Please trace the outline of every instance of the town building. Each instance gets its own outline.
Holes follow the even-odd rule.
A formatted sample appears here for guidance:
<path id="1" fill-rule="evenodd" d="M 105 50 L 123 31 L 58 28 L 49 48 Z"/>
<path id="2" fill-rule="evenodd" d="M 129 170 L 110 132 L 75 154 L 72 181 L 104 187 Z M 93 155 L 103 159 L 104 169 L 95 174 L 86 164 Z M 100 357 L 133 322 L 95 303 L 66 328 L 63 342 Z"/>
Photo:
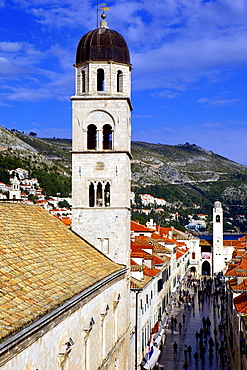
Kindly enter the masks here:
<path id="1" fill-rule="evenodd" d="M 125 288 L 128 270 L 124 265 L 116 264 L 70 230 L 60 221 L 39 206 L 13 202 L 0 202 L 0 214 L 1 276 L 0 366 L 2 370 L 52 370 L 71 369 L 75 370 L 108 369 L 129 369 L 129 333 L 126 327 L 126 302 L 129 302 L 129 290 Z"/>
<path id="2" fill-rule="evenodd" d="M 71 98 L 73 115 L 72 166 L 72 226 L 73 230 L 94 245 L 110 258 L 116 262 L 129 265 L 130 236 L 130 185 L 131 175 L 130 164 L 131 156 L 130 152 L 131 146 L 130 138 L 131 124 L 130 116 L 132 109 L 130 97 L 131 77 L 131 67 L 128 47 L 123 37 L 115 31 L 109 29 L 104 18 L 99 29 L 90 32 L 81 39 L 78 45 L 76 59 L 76 94 Z"/>
<path id="3" fill-rule="evenodd" d="M 232 257 L 232 253 L 234 249 L 234 245 L 241 239 L 241 235 L 224 235 L 223 230 L 223 208 L 221 202 L 215 201 L 213 208 L 213 235 L 203 235 L 202 233 L 198 233 L 197 236 L 200 241 L 199 245 L 194 246 L 192 249 L 194 258 L 191 258 L 191 262 L 194 266 L 193 267 L 194 271 L 198 274 L 205 275 L 209 276 L 226 270 L 228 264 Z"/>
<path id="4" fill-rule="evenodd" d="M 247 322 L 246 318 L 247 312 L 247 298 L 246 294 L 247 284 L 247 272 L 246 237 L 243 237 L 240 243 L 236 243 L 232 257 L 232 259 L 225 274 L 225 278 L 227 279 L 226 285 L 227 301 L 225 306 L 226 310 L 226 336 L 228 343 L 228 351 L 232 366 L 233 366 L 237 369 L 247 370 Z"/>
<path id="5" fill-rule="evenodd" d="M 179 289 L 182 282 L 189 270 L 190 262 L 190 236 L 172 227 L 168 228 L 159 227 L 151 219 L 146 226 L 142 225 L 135 221 L 131 221 L 131 310 L 130 314 L 131 320 L 131 347 L 136 355 L 131 357 L 131 361 L 132 368 L 139 369 L 141 364 L 144 365 L 148 359 L 147 344 L 151 341 L 156 343 L 155 355 L 158 360 L 159 348 L 164 335 L 164 323 L 172 309 L 174 304 L 174 297 Z"/>
<path id="6" fill-rule="evenodd" d="M 10 179 L 11 185 L 11 187 L 9 189 L 9 199 L 21 199 L 21 198 L 20 181 L 18 180 L 16 176 L 15 177 Z"/>

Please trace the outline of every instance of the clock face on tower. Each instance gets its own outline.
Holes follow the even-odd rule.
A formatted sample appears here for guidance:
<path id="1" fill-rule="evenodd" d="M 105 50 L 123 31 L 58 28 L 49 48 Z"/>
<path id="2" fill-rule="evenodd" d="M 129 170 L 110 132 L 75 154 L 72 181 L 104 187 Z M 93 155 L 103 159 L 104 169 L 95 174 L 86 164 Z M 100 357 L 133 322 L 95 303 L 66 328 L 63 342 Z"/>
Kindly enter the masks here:
<path id="1" fill-rule="evenodd" d="M 216 246 L 217 245 L 220 245 L 221 243 L 221 238 L 217 237 L 215 241 Z"/>

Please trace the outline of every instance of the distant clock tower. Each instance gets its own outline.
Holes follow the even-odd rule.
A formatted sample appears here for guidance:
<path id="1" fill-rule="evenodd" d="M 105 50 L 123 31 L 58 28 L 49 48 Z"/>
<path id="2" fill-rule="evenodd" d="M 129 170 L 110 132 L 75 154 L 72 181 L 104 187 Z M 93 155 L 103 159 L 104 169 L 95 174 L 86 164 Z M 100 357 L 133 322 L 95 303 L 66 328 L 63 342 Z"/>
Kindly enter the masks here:
<path id="1" fill-rule="evenodd" d="M 213 273 L 216 273 L 221 272 L 224 266 L 223 244 L 223 211 L 221 203 L 217 200 L 214 204 L 213 213 Z"/>
<path id="2" fill-rule="evenodd" d="M 130 260 L 130 190 L 131 172 L 130 168 L 131 150 L 131 116 L 132 107 L 130 99 L 131 77 L 131 67 L 128 47 L 123 37 L 118 33 L 108 28 L 103 12 L 100 27 L 84 35 L 78 44 L 75 67 L 76 71 L 76 94 L 71 98 L 73 115 L 72 166 L 72 229 L 114 261 L 129 266 Z"/>

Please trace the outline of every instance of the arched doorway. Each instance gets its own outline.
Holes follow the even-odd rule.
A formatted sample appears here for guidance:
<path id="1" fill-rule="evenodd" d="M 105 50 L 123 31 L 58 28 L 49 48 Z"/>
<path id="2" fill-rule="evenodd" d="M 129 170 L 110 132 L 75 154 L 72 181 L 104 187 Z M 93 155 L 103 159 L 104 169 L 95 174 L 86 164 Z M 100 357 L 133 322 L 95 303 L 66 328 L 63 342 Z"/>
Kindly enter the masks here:
<path id="1" fill-rule="evenodd" d="M 202 265 L 202 275 L 210 275 L 211 267 L 209 262 L 208 261 L 204 261 Z"/>
<path id="2" fill-rule="evenodd" d="M 190 271 L 193 277 L 195 277 L 196 273 L 196 266 L 195 268 L 194 266 L 190 268 Z"/>

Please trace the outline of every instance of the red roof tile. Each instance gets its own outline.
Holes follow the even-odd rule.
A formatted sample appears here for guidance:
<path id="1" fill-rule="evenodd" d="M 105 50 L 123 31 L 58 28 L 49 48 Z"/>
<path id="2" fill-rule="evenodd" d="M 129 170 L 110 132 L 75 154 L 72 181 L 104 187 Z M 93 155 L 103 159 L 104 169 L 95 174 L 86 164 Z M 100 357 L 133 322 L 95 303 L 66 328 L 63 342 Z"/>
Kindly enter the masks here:
<path id="1" fill-rule="evenodd" d="M 131 231 L 140 232 L 153 232 L 153 229 L 151 229 L 135 221 L 131 221 Z"/>
<path id="2" fill-rule="evenodd" d="M 247 312 L 247 298 L 246 293 L 242 293 L 242 294 L 235 298 L 234 297 L 234 302 L 236 309 L 239 312 L 237 313 L 242 313 L 246 314 Z"/>

